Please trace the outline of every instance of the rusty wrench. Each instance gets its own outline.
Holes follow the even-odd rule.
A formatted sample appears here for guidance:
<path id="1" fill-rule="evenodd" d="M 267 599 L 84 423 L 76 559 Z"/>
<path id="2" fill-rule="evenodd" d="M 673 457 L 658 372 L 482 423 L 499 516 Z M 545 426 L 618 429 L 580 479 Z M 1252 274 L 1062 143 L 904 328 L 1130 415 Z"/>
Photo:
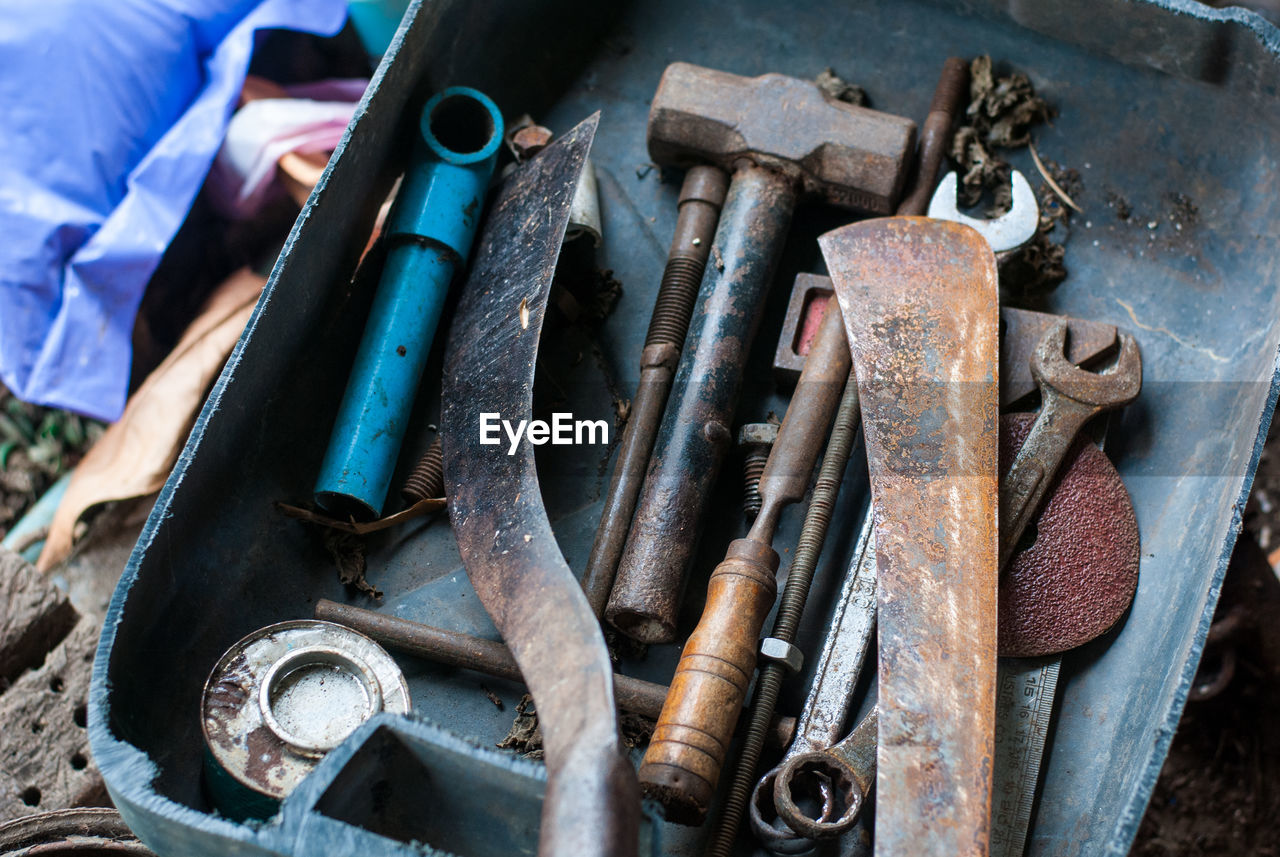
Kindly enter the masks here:
<path id="1" fill-rule="evenodd" d="M 811 751 L 793 756 L 781 765 L 774 783 L 773 799 L 780 819 L 800 836 L 815 840 L 830 838 L 842 834 L 853 826 L 861 812 L 863 804 L 875 782 L 879 717 L 878 708 L 874 708 L 849 735 L 828 749 Z M 814 818 L 806 813 L 796 801 L 796 793 L 811 788 L 816 783 L 824 801 L 821 816 Z"/>
<path id="2" fill-rule="evenodd" d="M 1131 335 L 1119 334 L 1120 352 L 1115 365 L 1100 373 L 1084 370 L 1069 362 L 1064 355 L 1067 327 L 1066 322 L 1058 322 L 1044 336 L 1031 358 L 1031 372 L 1041 389 L 1042 406 L 1031 431 L 1001 486 L 999 517 L 1001 525 L 999 568 L 1005 567 L 1024 530 L 1043 502 L 1053 479 L 1077 435 L 1088 421 L 1102 412 L 1119 408 L 1133 401 L 1141 390 L 1142 364 L 1136 342 Z"/>

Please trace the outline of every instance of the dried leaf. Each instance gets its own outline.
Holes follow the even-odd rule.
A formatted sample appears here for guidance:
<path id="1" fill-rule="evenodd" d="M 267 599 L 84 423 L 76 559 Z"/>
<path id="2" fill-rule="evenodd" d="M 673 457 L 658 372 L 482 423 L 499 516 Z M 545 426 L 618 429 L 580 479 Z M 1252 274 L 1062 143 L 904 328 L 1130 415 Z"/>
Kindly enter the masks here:
<path id="1" fill-rule="evenodd" d="M 996 216 L 1008 210 L 1011 200 L 1008 190 L 1009 166 L 997 150 L 1019 148 L 1029 144 L 1031 127 L 1050 118 L 1053 111 L 1043 99 L 1035 95 L 1032 85 L 1026 75 L 1016 73 L 996 78 L 990 56 L 979 56 L 970 65 L 970 101 L 961 124 L 952 138 L 951 157 L 961 168 L 960 202 L 964 206 L 976 205 L 985 192 L 995 191 L 990 216 Z"/>
<path id="2" fill-rule="evenodd" d="M 151 373 L 128 402 L 120 420 L 109 427 L 76 468 L 63 499 L 51 522 L 49 535 L 36 567 L 45 572 L 70 555 L 76 522 L 85 511 L 98 504 L 148 494 L 162 487 L 180 452 L 209 387 L 222 368 L 253 310 L 266 279 L 244 268 L 223 282 L 212 294 L 199 316 L 194 320 L 170 355 Z"/>
<path id="3" fill-rule="evenodd" d="M 516 717 L 507 735 L 495 745 L 499 748 L 515 750 L 526 758 L 536 760 L 544 758 L 543 741 L 538 722 L 538 718 L 531 695 L 526 692 L 516 706 Z"/>
<path id="4" fill-rule="evenodd" d="M 345 585 L 351 585 L 376 599 L 382 598 L 382 592 L 368 582 L 366 576 L 367 568 L 365 542 L 362 536 L 333 529 L 326 529 L 323 534 L 323 543 L 337 566 L 340 582 Z"/>
<path id="5" fill-rule="evenodd" d="M 829 97 L 840 101 L 860 106 L 867 106 L 867 101 L 866 93 L 862 88 L 846 81 L 839 77 L 832 68 L 829 67 L 817 75 L 814 81 L 822 92 Z"/>
<path id="6" fill-rule="evenodd" d="M 480 688 L 488 700 L 500 711 L 505 710 L 505 705 L 502 699 L 484 684 L 480 684 Z"/>

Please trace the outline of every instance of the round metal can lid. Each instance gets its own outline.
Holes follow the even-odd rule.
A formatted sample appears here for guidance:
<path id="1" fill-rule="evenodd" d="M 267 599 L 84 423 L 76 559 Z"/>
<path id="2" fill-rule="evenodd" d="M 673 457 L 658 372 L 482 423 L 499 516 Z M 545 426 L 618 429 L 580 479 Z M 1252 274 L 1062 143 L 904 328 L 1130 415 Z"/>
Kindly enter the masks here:
<path id="1" fill-rule="evenodd" d="M 244 637 L 226 652 L 207 678 L 202 699 L 202 730 L 212 758 L 230 777 L 251 790 L 281 800 L 312 770 L 324 754 L 338 745 L 359 726 L 380 711 L 405 713 L 411 706 L 405 677 L 391 656 L 371 638 L 341 625 L 315 620 L 295 620 L 269 625 Z"/>

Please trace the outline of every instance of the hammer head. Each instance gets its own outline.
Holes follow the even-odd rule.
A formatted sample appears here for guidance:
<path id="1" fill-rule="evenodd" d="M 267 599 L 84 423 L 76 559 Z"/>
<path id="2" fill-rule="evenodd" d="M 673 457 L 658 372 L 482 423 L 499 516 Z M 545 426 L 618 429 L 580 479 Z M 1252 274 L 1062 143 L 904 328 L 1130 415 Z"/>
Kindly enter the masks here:
<path id="1" fill-rule="evenodd" d="M 659 164 L 682 167 L 711 162 L 730 172 L 744 160 L 782 173 L 800 184 L 802 191 L 838 206 L 881 214 L 892 213 L 905 181 L 915 147 L 916 127 L 911 120 L 830 99 L 814 83 L 778 74 L 749 78 L 683 63 L 674 63 L 665 70 L 651 106 L 648 128 L 648 146 L 651 157 Z"/>

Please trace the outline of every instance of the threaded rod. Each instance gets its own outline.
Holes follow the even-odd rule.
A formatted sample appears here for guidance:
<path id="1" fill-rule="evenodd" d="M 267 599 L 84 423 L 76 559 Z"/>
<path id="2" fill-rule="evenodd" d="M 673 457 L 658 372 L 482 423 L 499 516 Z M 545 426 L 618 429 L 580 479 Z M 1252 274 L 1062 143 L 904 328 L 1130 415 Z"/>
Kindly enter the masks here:
<path id="1" fill-rule="evenodd" d="M 787 642 L 793 642 L 810 588 L 860 421 L 860 404 L 856 381 L 851 372 L 848 378 L 801 532 L 794 559 L 788 574 L 772 636 Z M 707 857 L 728 857 L 752 792 L 766 732 L 775 710 L 785 670 L 779 663 L 767 663 L 761 668 L 748 718 L 748 726 L 741 751 L 737 759 L 729 792 L 709 842 Z"/>

